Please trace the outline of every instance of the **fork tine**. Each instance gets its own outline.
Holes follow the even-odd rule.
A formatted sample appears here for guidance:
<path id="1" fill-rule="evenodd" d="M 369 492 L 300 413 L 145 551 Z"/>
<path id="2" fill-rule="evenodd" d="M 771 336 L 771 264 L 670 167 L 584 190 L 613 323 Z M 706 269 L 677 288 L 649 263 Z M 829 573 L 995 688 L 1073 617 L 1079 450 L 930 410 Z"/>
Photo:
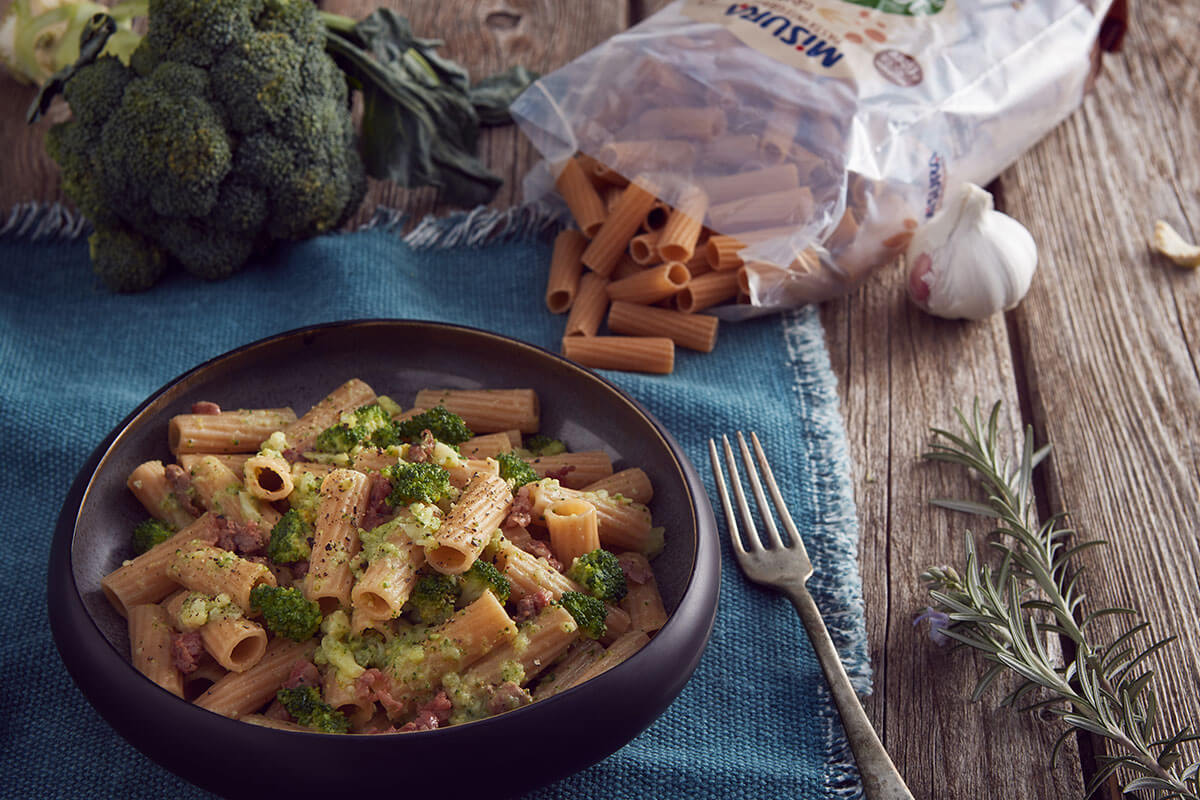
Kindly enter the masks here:
<path id="1" fill-rule="evenodd" d="M 735 499 L 740 513 L 745 530 L 744 543 L 748 550 L 759 553 L 763 548 L 762 543 L 753 516 L 745 497 L 732 449 L 727 436 L 722 435 L 723 448 Z"/>
<path id="2" fill-rule="evenodd" d="M 717 490 L 725 516 L 730 535 L 731 544 L 739 556 L 745 555 L 746 552 L 731 504 L 719 458 L 714 440 L 710 438 L 708 442 L 710 458 Z"/>
<path id="3" fill-rule="evenodd" d="M 747 475 L 761 515 L 768 532 L 768 539 L 772 547 L 780 548 L 784 546 L 766 500 L 759 477 L 742 432 L 738 430 L 737 437 L 742 457 L 746 467 Z"/>
<path id="4" fill-rule="evenodd" d="M 803 541 L 797 529 L 775 480 L 770 466 L 756 433 L 750 432 L 751 439 L 757 459 L 761 468 L 763 476 L 784 528 L 788 534 L 793 544 L 803 546 Z"/>

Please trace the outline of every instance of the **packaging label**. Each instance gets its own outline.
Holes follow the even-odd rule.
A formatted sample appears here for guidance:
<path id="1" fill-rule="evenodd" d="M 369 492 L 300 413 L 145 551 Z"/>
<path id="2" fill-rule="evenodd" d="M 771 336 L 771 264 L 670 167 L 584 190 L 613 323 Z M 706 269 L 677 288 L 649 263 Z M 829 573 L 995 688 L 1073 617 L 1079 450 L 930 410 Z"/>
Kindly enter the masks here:
<path id="1" fill-rule="evenodd" d="M 682 12 L 696 21 L 720 25 L 749 46 L 787 65 L 830 77 L 868 81 L 880 79 L 901 87 L 917 86 L 924 80 L 925 71 L 909 45 L 928 40 L 928 28 L 934 18 L 940 22 L 953 13 L 953 0 L 765 0 L 755 3 L 732 3 L 715 0 L 685 0 Z"/>

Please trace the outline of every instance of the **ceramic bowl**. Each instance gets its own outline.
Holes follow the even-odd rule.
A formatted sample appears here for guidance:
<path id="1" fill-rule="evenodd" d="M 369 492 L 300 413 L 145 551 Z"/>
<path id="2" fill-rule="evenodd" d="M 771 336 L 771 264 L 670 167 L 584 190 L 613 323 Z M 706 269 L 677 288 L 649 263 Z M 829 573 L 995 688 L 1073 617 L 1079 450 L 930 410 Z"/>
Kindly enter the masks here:
<path id="1" fill-rule="evenodd" d="M 718 599 L 719 551 L 713 514 L 700 479 L 669 432 L 638 403 L 598 375 L 541 348 L 489 332 L 458 326 L 406 320 L 360 320 L 295 330 L 244 346 L 191 370 L 149 397 L 99 445 L 73 484 L 57 524 L 48 573 L 48 599 L 53 636 L 69 672 L 87 698 L 115 730 L 154 761 L 199 786 L 228 797 L 344 795 L 362 789 L 410 794 L 436 790 L 439 796 L 513 796 L 578 771 L 621 748 L 663 712 L 690 679 L 711 631 Z M 619 467 L 640 465 L 654 480 L 653 515 L 667 531 L 667 545 L 654 566 L 670 619 L 642 651 L 599 677 L 546 700 L 488 719 L 429 732 L 367 736 L 338 736 L 271 729 L 231 720 L 191 705 L 153 684 L 129 665 L 127 628 L 100 591 L 100 579 L 129 557 L 128 532 L 145 514 L 124 484 L 134 466 L 151 458 L 170 459 L 166 443 L 167 420 L 202 399 L 243 407 L 293 406 L 300 412 L 352 376 L 405 403 L 422 387 L 533 387 L 542 399 L 542 430 L 581 450 L 605 449 Z"/>

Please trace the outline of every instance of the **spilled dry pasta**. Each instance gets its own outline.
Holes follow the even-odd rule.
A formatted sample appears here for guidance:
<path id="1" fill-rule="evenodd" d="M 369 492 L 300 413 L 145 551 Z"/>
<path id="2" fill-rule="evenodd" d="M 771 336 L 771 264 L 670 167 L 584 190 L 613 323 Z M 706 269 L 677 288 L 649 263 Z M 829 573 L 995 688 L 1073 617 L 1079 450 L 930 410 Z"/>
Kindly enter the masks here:
<path id="1" fill-rule="evenodd" d="M 562 442 L 539 435 L 540 402 L 532 389 L 421 390 L 408 410 L 356 378 L 341 385 L 298 418 L 289 408 L 226 412 L 206 401 L 172 421 L 168 441 L 177 462 L 148 461 L 132 471 L 126 483 L 159 527 L 158 541 L 102 579 L 102 588 L 115 609 L 128 620 L 132 664 L 157 685 L 207 710 L 256 724 L 292 730 L 366 734 L 423 731 L 495 715 L 555 694 L 596 676 L 637 652 L 667 620 L 650 562 L 662 549 L 663 536 L 646 505 L 654 494 L 650 478 L 636 465 L 617 471 L 604 451 L 570 452 Z"/>

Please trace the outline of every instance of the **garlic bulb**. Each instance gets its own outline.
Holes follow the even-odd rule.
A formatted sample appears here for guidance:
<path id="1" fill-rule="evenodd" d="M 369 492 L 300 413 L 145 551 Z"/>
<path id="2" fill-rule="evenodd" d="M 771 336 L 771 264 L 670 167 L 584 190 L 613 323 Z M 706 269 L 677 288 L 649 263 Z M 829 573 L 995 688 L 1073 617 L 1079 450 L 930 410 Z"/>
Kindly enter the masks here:
<path id="1" fill-rule="evenodd" d="M 946 206 L 915 232 L 907 250 L 909 269 L 908 291 L 916 305 L 932 315 L 948 318 L 982 319 L 996 312 L 1013 308 L 1028 291 L 1037 263 L 1037 247 L 1030 232 L 1012 217 L 995 210 L 991 194 L 974 184 L 965 183 L 947 201 Z"/>

